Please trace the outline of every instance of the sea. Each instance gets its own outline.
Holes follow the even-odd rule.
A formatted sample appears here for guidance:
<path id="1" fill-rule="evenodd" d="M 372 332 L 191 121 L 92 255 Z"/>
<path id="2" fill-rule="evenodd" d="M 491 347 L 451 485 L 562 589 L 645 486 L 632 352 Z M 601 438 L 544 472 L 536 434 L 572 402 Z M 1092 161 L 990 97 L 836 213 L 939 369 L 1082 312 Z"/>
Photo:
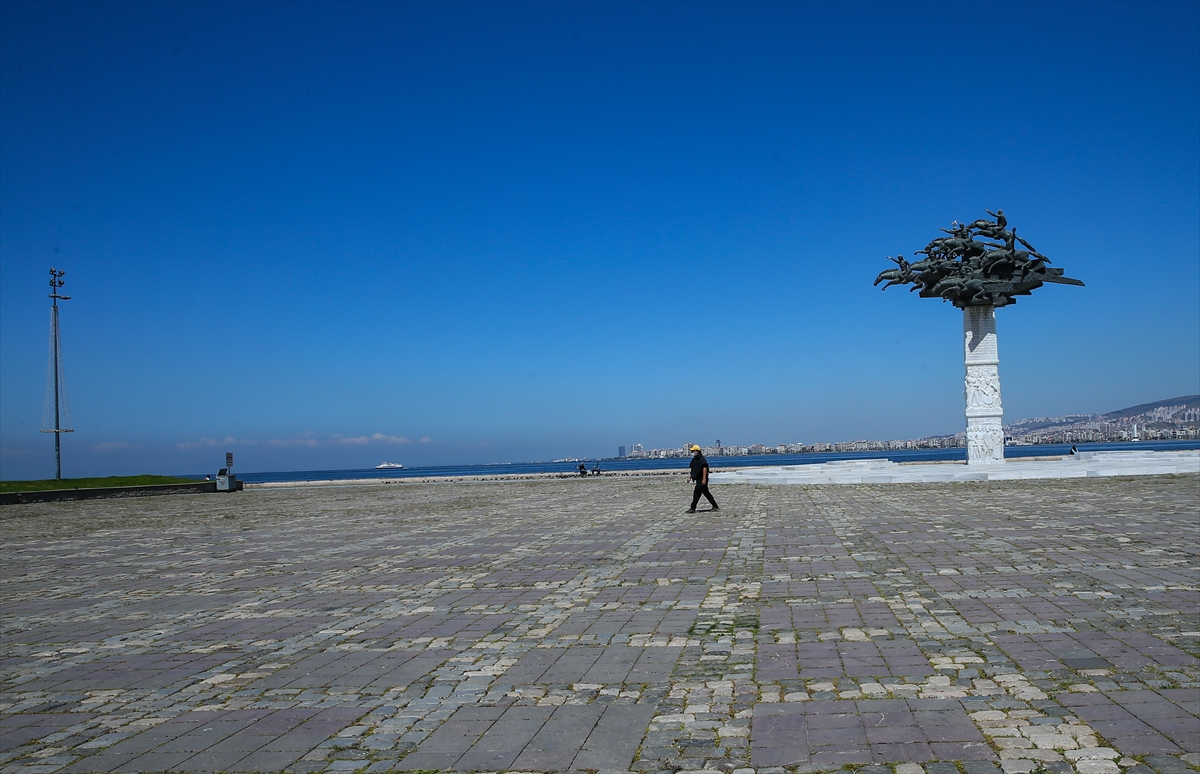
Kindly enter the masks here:
<path id="1" fill-rule="evenodd" d="M 423 478 L 549 473 L 573 473 L 583 461 L 589 470 L 598 463 L 601 471 L 666 470 L 688 468 L 689 458 L 662 459 L 592 459 L 569 462 L 525 462 L 417 467 L 390 470 L 358 469 L 258 472 L 244 473 L 235 470 L 239 479 L 247 483 L 282 483 L 291 482 Z M 803 465 L 845 460 L 886 459 L 897 462 L 966 460 L 966 448 L 752 455 L 729 457 L 719 456 L 707 457 L 712 470 L 761 466 Z M 1113 451 L 1144 450 L 1167 451 L 1200 449 L 1200 439 L 1187 440 L 1077 444 L 1079 451 Z M 1010 459 L 1034 456 L 1051 456 L 1068 454 L 1071 444 L 1047 445 L 1007 446 L 1004 455 Z"/>

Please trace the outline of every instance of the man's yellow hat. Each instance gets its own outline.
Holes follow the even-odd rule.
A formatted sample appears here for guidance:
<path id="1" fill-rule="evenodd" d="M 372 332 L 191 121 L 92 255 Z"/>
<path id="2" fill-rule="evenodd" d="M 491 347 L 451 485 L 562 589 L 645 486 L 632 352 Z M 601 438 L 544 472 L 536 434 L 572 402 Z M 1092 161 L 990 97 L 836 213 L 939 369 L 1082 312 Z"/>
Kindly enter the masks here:
<path id="1" fill-rule="evenodd" d="M 701 451 L 701 447 L 695 444 L 690 447 L 690 451 Z"/>

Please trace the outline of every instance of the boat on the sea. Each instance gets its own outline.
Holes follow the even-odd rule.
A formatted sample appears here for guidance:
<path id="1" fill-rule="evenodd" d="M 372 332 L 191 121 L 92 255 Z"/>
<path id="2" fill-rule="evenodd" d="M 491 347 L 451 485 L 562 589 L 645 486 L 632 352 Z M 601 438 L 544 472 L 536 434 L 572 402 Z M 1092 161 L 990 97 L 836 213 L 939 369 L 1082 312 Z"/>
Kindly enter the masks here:
<path id="1" fill-rule="evenodd" d="M 401 469 L 405 466 L 399 463 L 389 462 L 386 461 L 374 467 L 377 470 L 386 470 Z"/>

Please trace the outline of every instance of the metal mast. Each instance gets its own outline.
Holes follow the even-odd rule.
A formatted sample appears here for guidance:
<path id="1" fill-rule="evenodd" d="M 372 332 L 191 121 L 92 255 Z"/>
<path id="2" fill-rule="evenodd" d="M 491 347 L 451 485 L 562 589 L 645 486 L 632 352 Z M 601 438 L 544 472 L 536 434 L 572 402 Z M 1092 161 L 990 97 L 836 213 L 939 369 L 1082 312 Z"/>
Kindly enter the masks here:
<path id="1" fill-rule="evenodd" d="M 50 355 L 50 369 L 52 373 L 53 391 L 53 428 L 43 428 L 42 432 L 54 433 L 55 445 L 56 479 L 61 479 L 61 433 L 74 431 L 63 427 L 61 409 L 65 396 L 65 388 L 62 377 L 61 345 L 59 323 L 58 300 L 70 300 L 69 296 L 59 294 L 59 289 L 65 284 L 62 278 L 66 272 L 51 267 L 50 272 L 51 278 L 49 282 L 52 292 L 49 296 L 52 300 Z"/>

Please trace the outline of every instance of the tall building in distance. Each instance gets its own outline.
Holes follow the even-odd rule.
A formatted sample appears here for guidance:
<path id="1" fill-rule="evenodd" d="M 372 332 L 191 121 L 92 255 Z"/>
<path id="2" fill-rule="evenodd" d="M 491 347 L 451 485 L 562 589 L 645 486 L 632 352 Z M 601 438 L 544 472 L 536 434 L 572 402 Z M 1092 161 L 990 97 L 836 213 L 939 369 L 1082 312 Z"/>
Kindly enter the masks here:
<path id="1" fill-rule="evenodd" d="M 626 458 L 626 446 L 619 446 L 619 450 L 618 455 L 619 458 Z"/>

